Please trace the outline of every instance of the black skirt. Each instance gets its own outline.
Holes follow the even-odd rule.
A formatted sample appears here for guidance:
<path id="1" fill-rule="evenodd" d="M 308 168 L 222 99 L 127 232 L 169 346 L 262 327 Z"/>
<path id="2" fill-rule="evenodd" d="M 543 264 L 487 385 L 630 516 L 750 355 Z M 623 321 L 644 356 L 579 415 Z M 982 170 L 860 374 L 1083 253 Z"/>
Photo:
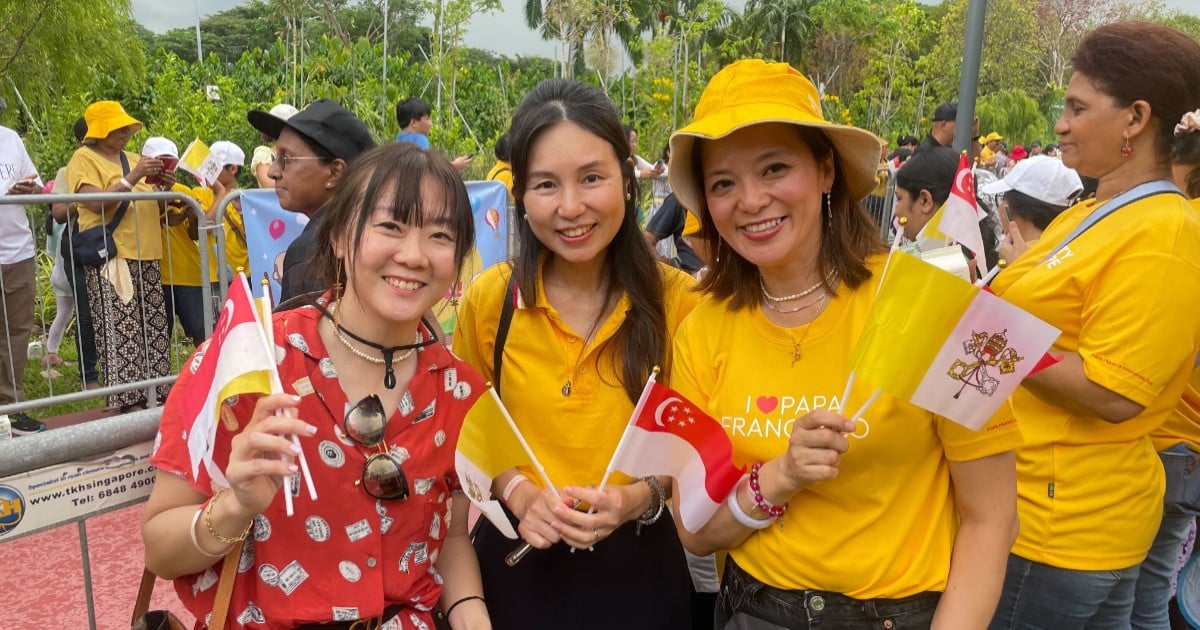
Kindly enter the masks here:
<path id="1" fill-rule="evenodd" d="M 480 565 L 487 605 L 494 630 L 613 630 L 691 630 L 690 576 L 681 544 L 668 512 L 658 522 L 636 533 L 636 523 L 627 523 L 595 546 L 594 551 L 580 550 L 572 554 L 568 545 L 559 543 L 546 550 L 533 549 L 514 567 L 506 566 L 505 557 L 524 542 L 506 538 L 485 518 L 480 519 L 474 542 Z M 517 521 L 509 514 L 515 529 Z"/>

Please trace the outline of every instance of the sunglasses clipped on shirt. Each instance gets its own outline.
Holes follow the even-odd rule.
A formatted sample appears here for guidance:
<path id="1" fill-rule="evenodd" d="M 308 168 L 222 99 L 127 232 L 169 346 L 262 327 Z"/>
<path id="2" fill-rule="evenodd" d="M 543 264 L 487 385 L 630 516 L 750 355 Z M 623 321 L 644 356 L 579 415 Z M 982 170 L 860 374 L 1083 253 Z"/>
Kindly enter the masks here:
<path id="1" fill-rule="evenodd" d="M 359 445 L 370 448 L 379 446 L 379 451 L 371 455 L 366 461 L 362 477 L 359 483 L 372 497 L 387 500 L 406 500 L 410 493 L 408 480 L 402 468 L 401 461 L 391 453 L 384 439 L 386 431 L 387 418 L 380 399 L 377 395 L 371 394 L 358 402 L 347 411 L 343 423 L 343 430 L 349 438 Z"/>

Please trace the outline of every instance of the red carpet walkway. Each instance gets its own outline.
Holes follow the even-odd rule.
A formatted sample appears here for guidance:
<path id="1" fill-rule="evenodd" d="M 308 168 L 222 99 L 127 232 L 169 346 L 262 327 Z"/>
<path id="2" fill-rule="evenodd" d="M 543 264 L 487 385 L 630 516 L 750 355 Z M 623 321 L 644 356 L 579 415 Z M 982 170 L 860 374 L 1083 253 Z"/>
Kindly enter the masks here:
<path id="1" fill-rule="evenodd" d="M 0 628 L 7 630 L 36 630 L 54 628 L 87 630 L 88 621 L 77 524 L 63 527 L 9 542 L 0 542 Z M 144 566 L 140 529 L 142 504 L 87 520 L 87 528 L 98 628 L 102 630 L 127 630 Z M 190 627 L 194 619 L 181 606 L 170 583 L 159 579 L 150 608 L 172 610 Z"/>

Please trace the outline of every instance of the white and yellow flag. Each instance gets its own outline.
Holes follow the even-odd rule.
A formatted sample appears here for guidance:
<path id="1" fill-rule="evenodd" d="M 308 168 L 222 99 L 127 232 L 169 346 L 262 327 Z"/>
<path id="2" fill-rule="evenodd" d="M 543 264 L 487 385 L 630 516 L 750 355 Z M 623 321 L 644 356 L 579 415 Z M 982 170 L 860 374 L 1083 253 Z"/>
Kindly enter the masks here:
<path id="1" fill-rule="evenodd" d="M 535 461 L 519 431 L 509 417 L 494 389 L 489 386 L 487 392 L 479 397 L 467 414 L 461 429 L 456 448 L 455 459 L 456 470 L 463 492 L 480 511 L 508 538 L 516 540 L 517 534 L 504 514 L 499 502 L 492 498 L 491 485 L 498 475 L 519 466 L 529 466 Z"/>
<path id="2" fill-rule="evenodd" d="M 852 356 L 852 369 L 859 378 L 892 395 L 975 430 L 983 426 L 1027 375 L 1048 365 L 1046 353 L 1061 331 L 1006 301 L 903 251 L 895 251 L 867 322 Z"/>

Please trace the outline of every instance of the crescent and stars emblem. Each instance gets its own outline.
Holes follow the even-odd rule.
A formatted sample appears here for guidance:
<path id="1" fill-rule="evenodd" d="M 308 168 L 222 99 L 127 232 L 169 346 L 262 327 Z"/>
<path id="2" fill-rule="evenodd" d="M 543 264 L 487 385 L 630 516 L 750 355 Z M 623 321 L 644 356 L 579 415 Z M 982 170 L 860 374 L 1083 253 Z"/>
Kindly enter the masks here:
<path id="1" fill-rule="evenodd" d="M 685 424 L 694 424 L 695 422 L 691 409 L 682 399 L 673 396 L 666 399 L 657 406 L 654 416 L 655 422 L 657 426 L 666 428 L 666 424 L 677 424 L 681 426 Z M 681 417 L 676 416 L 676 412 L 683 412 Z M 664 424 L 664 412 L 667 412 L 667 417 Z M 678 405 L 673 407 L 673 403 L 678 403 Z"/>

